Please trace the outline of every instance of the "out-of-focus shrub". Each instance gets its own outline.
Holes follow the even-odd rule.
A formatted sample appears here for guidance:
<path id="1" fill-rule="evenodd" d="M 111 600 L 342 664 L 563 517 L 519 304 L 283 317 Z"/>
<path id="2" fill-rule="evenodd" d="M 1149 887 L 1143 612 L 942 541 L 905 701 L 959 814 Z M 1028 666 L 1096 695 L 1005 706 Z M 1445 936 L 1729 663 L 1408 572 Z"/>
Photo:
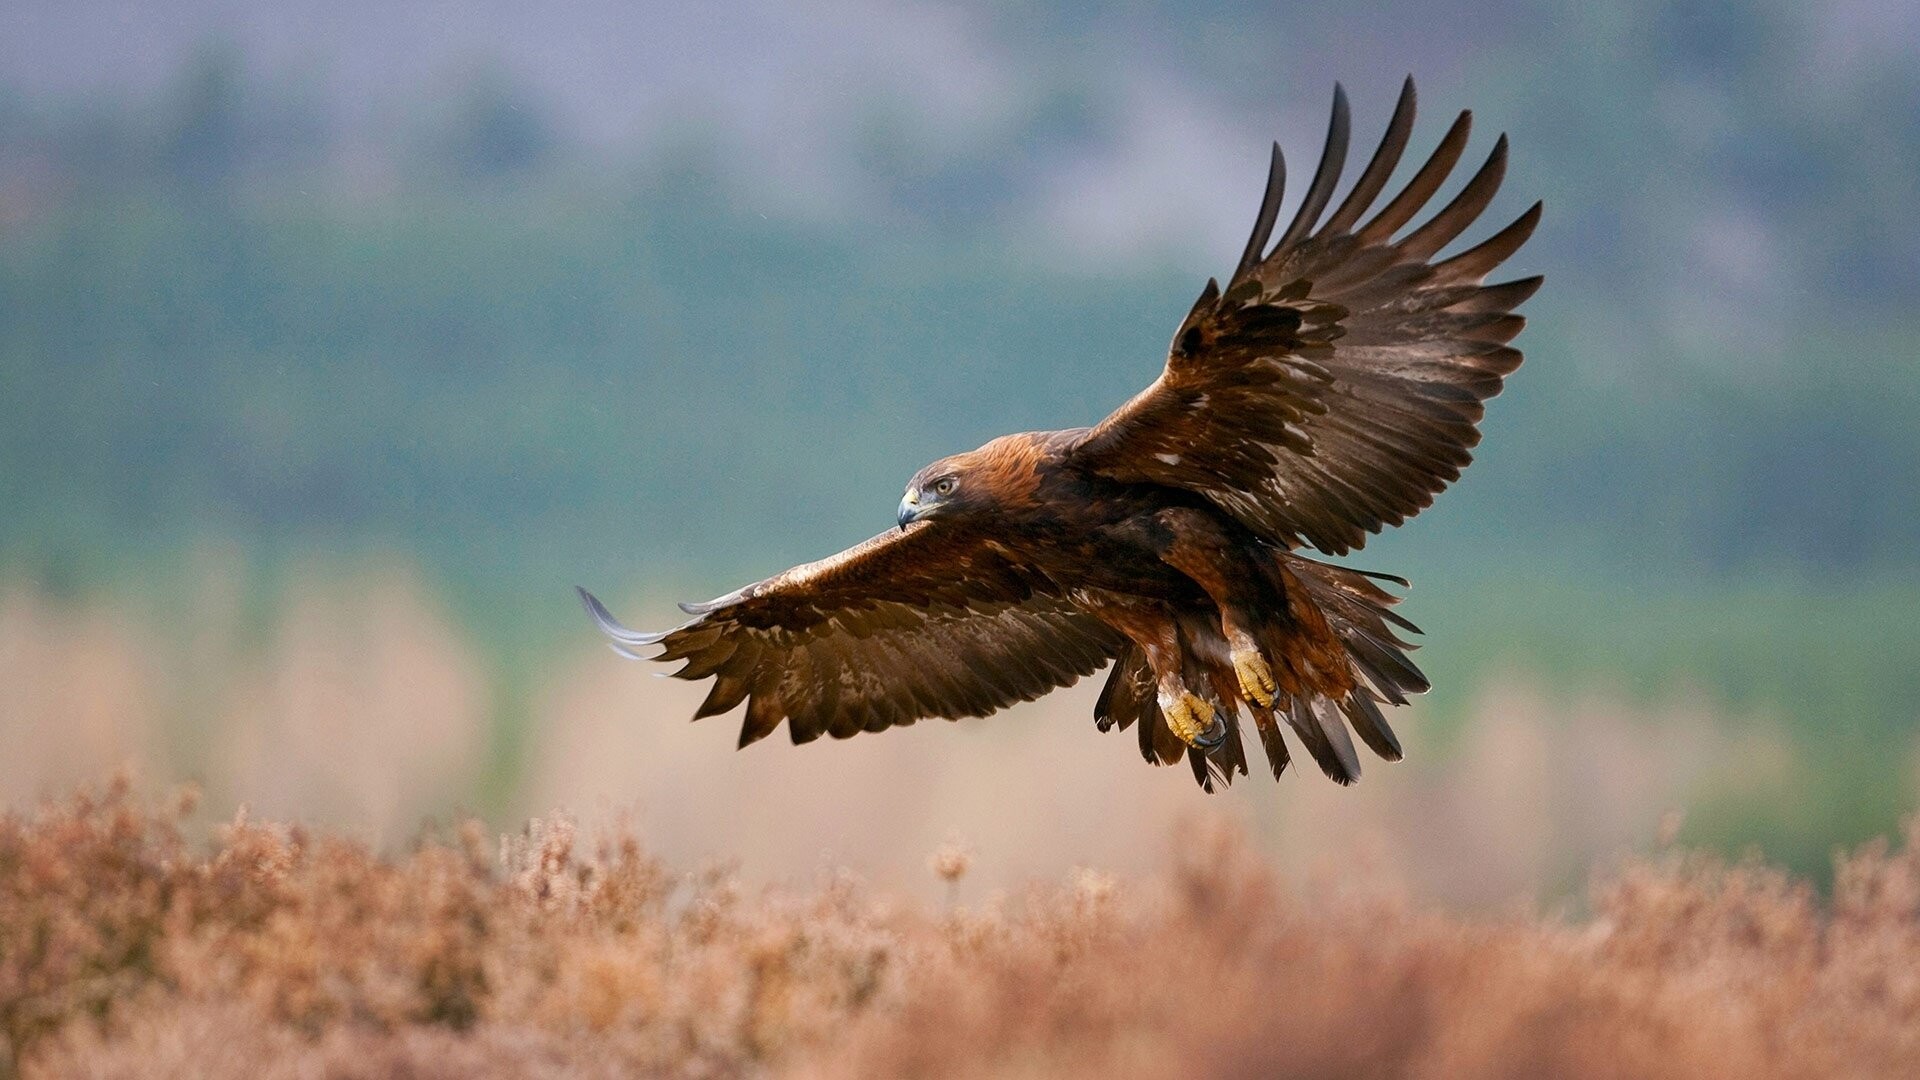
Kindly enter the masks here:
<path id="1" fill-rule="evenodd" d="M 0 1075 L 181 1076 L 798 1075 L 1741 1076 L 1913 1075 L 1920 1052 L 1920 837 L 1872 845 L 1840 861 L 1830 903 L 1783 871 L 1675 850 L 1626 864 L 1597 884 L 1589 919 L 1521 914 L 1470 920 L 1426 910 L 1349 873 L 1291 888 L 1233 831 L 1204 828 L 1177 838 L 1157 873 L 1124 882 L 1094 872 L 973 907 L 923 908 L 830 874 L 810 889 L 748 891 L 726 870 L 678 873 L 621 830 L 589 843 L 566 820 L 539 822 L 498 844 L 470 823 L 388 859 L 329 835 L 237 819 L 204 846 L 182 838 L 188 803 L 147 811 L 120 786 L 0 820 Z"/>

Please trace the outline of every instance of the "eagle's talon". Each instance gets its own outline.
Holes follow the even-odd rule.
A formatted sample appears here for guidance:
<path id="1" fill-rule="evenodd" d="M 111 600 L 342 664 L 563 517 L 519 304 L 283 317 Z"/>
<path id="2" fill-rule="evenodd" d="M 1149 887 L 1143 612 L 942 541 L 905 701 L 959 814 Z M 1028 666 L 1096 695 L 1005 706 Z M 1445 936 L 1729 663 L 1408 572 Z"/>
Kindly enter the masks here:
<path id="1" fill-rule="evenodd" d="M 1225 725 L 1216 719 L 1212 724 L 1197 735 L 1189 742 L 1193 749 L 1203 752 L 1210 752 L 1224 744 L 1226 732 Z"/>
<path id="2" fill-rule="evenodd" d="M 1221 744 L 1225 737 L 1225 727 L 1212 703 L 1191 693 L 1183 692 L 1163 709 L 1170 730 L 1187 745 L 1202 750 L 1209 750 Z"/>
<path id="3" fill-rule="evenodd" d="M 1277 686 L 1271 667 L 1260 652 L 1256 649 L 1234 650 L 1231 657 L 1232 662 L 1241 690 L 1245 696 L 1262 707 L 1271 707 L 1275 701 L 1274 694 Z"/>

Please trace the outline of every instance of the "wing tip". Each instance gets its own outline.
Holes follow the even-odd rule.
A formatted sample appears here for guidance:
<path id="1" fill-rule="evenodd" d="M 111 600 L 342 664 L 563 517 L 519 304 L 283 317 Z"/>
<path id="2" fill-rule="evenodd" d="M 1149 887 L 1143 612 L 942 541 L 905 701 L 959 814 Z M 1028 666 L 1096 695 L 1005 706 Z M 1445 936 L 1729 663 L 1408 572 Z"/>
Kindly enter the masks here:
<path id="1" fill-rule="evenodd" d="M 1284 194 L 1286 171 L 1284 155 L 1276 139 L 1271 145 L 1268 177 L 1264 189 L 1261 204 L 1241 257 L 1230 280 L 1230 284 L 1238 282 L 1251 269 L 1262 261 Z"/>
<path id="2" fill-rule="evenodd" d="M 1543 285 L 1545 280 L 1545 274 L 1534 274 L 1526 277 L 1514 280 L 1505 284 L 1515 289 L 1518 294 L 1517 298 L 1512 303 L 1512 308 L 1517 308 L 1533 297 Z"/>
<path id="3" fill-rule="evenodd" d="M 603 635 L 608 638 L 615 651 L 630 658 L 645 659 L 630 649 L 658 644 L 667 636 L 667 632 L 648 633 L 632 630 L 621 623 L 597 597 L 582 586 L 574 585 L 575 591 L 585 609 Z"/>

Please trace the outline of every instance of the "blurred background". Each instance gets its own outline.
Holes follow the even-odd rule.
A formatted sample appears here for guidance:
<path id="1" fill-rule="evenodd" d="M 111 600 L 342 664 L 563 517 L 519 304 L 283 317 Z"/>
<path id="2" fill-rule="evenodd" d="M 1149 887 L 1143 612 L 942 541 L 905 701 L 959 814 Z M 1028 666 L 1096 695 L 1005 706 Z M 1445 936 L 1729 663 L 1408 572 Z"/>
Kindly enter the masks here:
<path id="1" fill-rule="evenodd" d="M 1316 4 L 1068 3 L 630 3 L 11 0 L 0 12 L 0 799 L 17 806 L 130 763 L 148 784 L 195 779 L 219 815 L 240 803 L 401 844 L 429 814 L 626 816 L 667 856 L 736 859 L 746 875 L 777 880 L 840 865 L 908 888 L 933 888 L 926 853 L 959 842 L 990 889 L 1082 865 L 1125 872 L 1210 815 L 1234 816 L 1293 867 L 1369 864 L 1423 894 L 1470 906 L 1576 891 L 1590 865 L 1669 833 L 1823 873 L 1833 846 L 1890 831 L 1920 796 L 1920 127 L 1920 7 L 1895 0 Z M 1457 109 L 1476 110 L 1475 158 L 1504 129 L 1515 149 L 1504 193 L 1475 239 L 1543 197 L 1546 221 L 1507 275 L 1547 274 L 1522 339 L 1529 362 L 1491 408 L 1479 461 L 1431 511 L 1347 561 L 1408 576 L 1435 691 L 1398 720 L 1410 756 L 1341 791 L 1310 771 L 1205 797 L 1186 772 L 1144 766 L 1130 736 L 1095 733 L 1089 684 L 994 718 L 791 748 L 780 737 L 735 754 L 735 721 L 685 722 L 700 694 L 605 652 L 570 593 L 589 584 L 635 624 L 880 531 L 917 466 L 1005 431 L 1092 423 L 1155 376 L 1169 335 L 1206 278 L 1230 269 L 1258 201 L 1269 139 L 1309 170 L 1336 78 L 1353 95 L 1357 142 L 1369 151 L 1408 72 L 1421 86 L 1420 157 Z"/>

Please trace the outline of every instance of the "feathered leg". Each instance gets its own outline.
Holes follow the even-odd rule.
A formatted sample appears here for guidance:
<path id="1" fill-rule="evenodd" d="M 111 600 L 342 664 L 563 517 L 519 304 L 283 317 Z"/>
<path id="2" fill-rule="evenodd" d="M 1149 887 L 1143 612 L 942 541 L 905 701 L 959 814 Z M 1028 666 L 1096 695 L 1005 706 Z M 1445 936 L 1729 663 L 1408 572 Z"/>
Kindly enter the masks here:
<path id="1" fill-rule="evenodd" d="M 1219 745 L 1226 735 L 1225 709 L 1210 699 L 1204 681 L 1189 685 L 1177 619 L 1161 604 L 1145 601 L 1123 601 L 1115 599 L 1088 608 L 1089 612 L 1128 638 L 1142 652 L 1155 680 L 1157 703 L 1169 729 L 1188 746 L 1204 751 Z"/>
<path id="2" fill-rule="evenodd" d="M 1157 518 L 1168 533 L 1160 558 L 1189 578 L 1207 594 L 1219 611 L 1220 631 L 1227 643 L 1229 659 L 1242 697 L 1261 708 L 1273 706 L 1278 688 L 1274 669 L 1261 647 L 1262 608 L 1273 606 L 1274 598 L 1266 595 L 1267 576 L 1244 549 L 1244 540 L 1230 535 L 1215 516 L 1185 508 L 1163 511 Z"/>

